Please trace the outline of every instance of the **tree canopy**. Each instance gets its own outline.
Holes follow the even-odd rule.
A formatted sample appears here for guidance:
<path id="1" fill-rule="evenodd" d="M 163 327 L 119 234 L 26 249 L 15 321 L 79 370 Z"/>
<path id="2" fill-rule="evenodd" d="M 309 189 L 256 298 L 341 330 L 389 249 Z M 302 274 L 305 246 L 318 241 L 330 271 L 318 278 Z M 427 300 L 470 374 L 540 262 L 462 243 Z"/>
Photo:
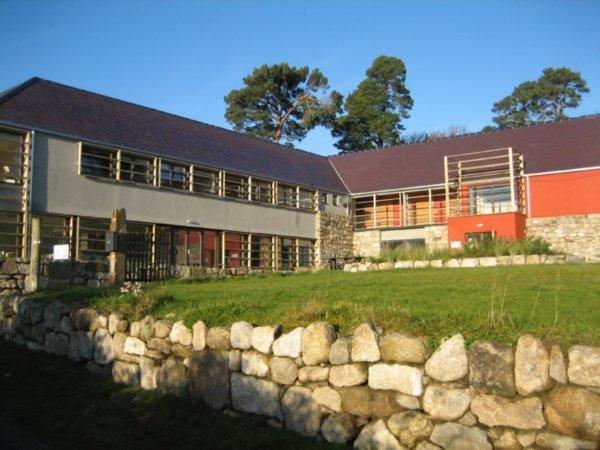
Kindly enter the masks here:
<path id="1" fill-rule="evenodd" d="M 562 120 L 568 117 L 565 113 L 565 109 L 578 107 L 581 102 L 582 95 L 589 92 L 589 88 L 579 72 L 575 72 L 565 67 L 554 68 L 550 67 L 543 70 L 542 74 L 537 80 L 524 82 L 515 87 L 512 93 L 494 104 L 492 110 L 496 115 L 492 120 L 500 130 L 549 121 Z M 489 130 L 491 126 L 487 126 L 483 130 Z"/>
<path id="2" fill-rule="evenodd" d="M 409 90 L 405 87 L 406 71 L 404 62 L 399 58 L 387 56 L 380 56 L 373 61 L 371 66 L 366 72 L 366 77 L 347 98 L 344 104 L 343 112 L 334 123 L 332 130 L 332 135 L 339 140 L 334 143 L 341 153 L 345 153 L 375 148 L 388 147 L 401 143 L 402 120 L 409 117 L 409 112 L 413 105 Z"/>
<path id="3" fill-rule="evenodd" d="M 227 105 L 225 117 L 233 126 L 236 131 L 240 131 L 250 135 L 288 144 L 305 138 L 309 130 L 319 125 L 331 127 L 341 107 L 343 98 L 336 90 L 328 94 L 329 87 L 327 79 L 319 69 L 310 70 L 307 66 L 295 67 L 283 63 L 272 65 L 262 65 L 243 79 L 245 87 L 233 90 L 224 98 Z"/>

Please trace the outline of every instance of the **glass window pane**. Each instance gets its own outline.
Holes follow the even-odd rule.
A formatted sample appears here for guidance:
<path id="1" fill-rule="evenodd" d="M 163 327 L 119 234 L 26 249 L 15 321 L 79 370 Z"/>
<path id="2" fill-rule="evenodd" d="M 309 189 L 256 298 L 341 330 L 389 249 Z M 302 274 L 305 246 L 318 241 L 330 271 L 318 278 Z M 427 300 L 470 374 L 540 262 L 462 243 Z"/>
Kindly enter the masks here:
<path id="1" fill-rule="evenodd" d="M 81 163 L 81 173 L 87 175 L 110 178 L 116 178 L 117 168 L 117 151 L 97 148 L 84 145 L 82 146 Z"/>
<path id="2" fill-rule="evenodd" d="M 120 178 L 123 181 L 129 181 L 147 184 L 154 184 L 154 159 L 123 153 L 121 155 Z"/>
<path id="3" fill-rule="evenodd" d="M 22 184 L 23 153 L 23 136 L 18 134 L 10 133 L 0 132 L 0 183 L 17 184 Z"/>

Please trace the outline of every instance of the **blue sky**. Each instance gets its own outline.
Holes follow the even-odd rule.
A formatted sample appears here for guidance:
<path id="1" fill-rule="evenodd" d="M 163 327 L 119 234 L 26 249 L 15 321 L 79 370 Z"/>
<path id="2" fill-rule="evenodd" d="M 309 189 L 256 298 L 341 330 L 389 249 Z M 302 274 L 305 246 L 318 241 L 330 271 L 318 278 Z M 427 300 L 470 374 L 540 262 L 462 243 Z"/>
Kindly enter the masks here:
<path id="1" fill-rule="evenodd" d="M 260 64 L 284 62 L 320 68 L 330 80 L 330 85 L 346 96 L 361 80 L 373 59 L 382 53 L 402 58 L 407 66 L 407 83 L 415 102 L 410 118 L 405 121 L 407 132 L 442 129 L 456 123 L 476 132 L 491 121 L 491 106 L 520 82 L 538 77 L 544 67 L 565 65 L 582 73 L 591 90 L 578 109 L 569 111 L 570 115 L 600 113 L 600 1 L 391 1 L 195 1 L 16 1 L 0 0 L 0 91 L 35 75 L 228 128 L 223 97 L 232 89 L 241 87 L 243 77 Z M 322 154 L 336 153 L 329 131 L 318 128 L 296 146 Z"/>

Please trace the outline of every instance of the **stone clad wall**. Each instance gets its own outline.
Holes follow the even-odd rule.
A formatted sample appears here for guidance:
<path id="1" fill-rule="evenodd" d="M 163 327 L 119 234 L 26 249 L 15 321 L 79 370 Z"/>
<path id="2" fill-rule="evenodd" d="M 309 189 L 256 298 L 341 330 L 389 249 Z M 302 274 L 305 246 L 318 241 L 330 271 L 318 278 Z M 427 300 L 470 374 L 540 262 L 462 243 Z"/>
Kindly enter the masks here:
<path id="1" fill-rule="evenodd" d="M 587 261 L 594 262 L 600 262 L 600 214 L 590 214 L 586 215 L 581 215 L 541 218 L 528 218 L 526 223 L 527 235 L 531 237 L 538 237 L 543 239 L 551 244 L 553 250 L 581 257 Z"/>
<path id="2" fill-rule="evenodd" d="M 0 302 L 0 335 L 29 348 L 63 356 L 87 365 L 88 370 L 111 377 L 114 381 L 199 400 L 214 409 L 264 415 L 302 435 L 317 437 L 336 443 L 353 442 L 356 449 L 480 450 L 493 449 L 597 449 L 600 438 L 600 348 L 574 344 L 565 354 L 558 345 L 548 346 L 532 335 L 522 335 L 515 346 L 484 341 L 474 342 L 468 349 L 462 335 L 453 335 L 432 352 L 425 338 L 380 330 L 368 324 L 359 325 L 351 336 L 338 336 L 332 324 L 319 322 L 284 332 L 280 326 L 255 326 L 242 321 L 226 327 L 208 327 L 201 320 L 189 328 L 183 323 L 149 317 L 131 322 L 118 314 L 102 315 L 93 310 L 56 302 L 45 305 L 27 299 L 5 298 Z"/>
<path id="3" fill-rule="evenodd" d="M 379 257 L 381 252 L 381 230 L 366 230 L 364 231 L 356 231 L 353 235 L 353 251 L 354 255 L 364 257 Z"/>
<path id="4" fill-rule="evenodd" d="M 327 265 L 330 258 L 339 257 L 347 257 L 352 256 L 352 246 L 353 226 L 351 216 L 337 214 L 329 212 L 321 211 L 316 214 L 316 234 L 317 240 L 315 244 L 315 267 L 320 268 Z"/>
<path id="5" fill-rule="evenodd" d="M 0 297 L 19 295 L 28 290 L 28 284 L 29 264 L 28 260 L 19 258 L 8 258 L 0 261 Z"/>

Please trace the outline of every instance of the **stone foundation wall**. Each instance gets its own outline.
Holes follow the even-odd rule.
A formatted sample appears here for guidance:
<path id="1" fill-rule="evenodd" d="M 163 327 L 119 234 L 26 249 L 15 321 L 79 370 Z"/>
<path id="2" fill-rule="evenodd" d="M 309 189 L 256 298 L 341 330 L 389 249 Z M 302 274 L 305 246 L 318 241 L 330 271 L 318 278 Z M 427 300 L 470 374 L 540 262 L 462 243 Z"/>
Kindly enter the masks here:
<path id="1" fill-rule="evenodd" d="M 527 218 L 526 227 L 528 237 L 538 237 L 543 239 L 551 244 L 553 250 L 581 257 L 587 261 L 596 262 L 600 262 L 600 214 L 590 214 L 586 215 L 581 215 L 543 218 Z"/>
<path id="2" fill-rule="evenodd" d="M 379 257 L 381 252 L 381 230 L 366 230 L 364 231 L 356 231 L 353 235 L 353 252 L 355 256 L 368 257 Z"/>
<path id="3" fill-rule="evenodd" d="M 315 267 L 319 268 L 327 265 L 330 258 L 339 257 L 347 257 L 352 256 L 352 246 L 353 226 L 351 216 L 337 214 L 329 212 L 321 211 L 316 214 L 316 231 L 317 239 L 314 250 L 315 263 Z"/>
<path id="4" fill-rule="evenodd" d="M 28 284 L 29 264 L 28 260 L 20 258 L 8 258 L 0 261 L 0 298 L 20 295 L 29 290 Z"/>
<path id="5" fill-rule="evenodd" d="M 430 251 L 440 250 L 444 250 L 448 249 L 448 229 L 447 225 L 437 225 L 435 226 L 429 226 L 425 227 L 425 243 L 427 247 Z"/>
<path id="6" fill-rule="evenodd" d="M 478 341 L 467 347 L 461 334 L 452 336 L 435 349 L 429 349 L 426 338 L 385 331 L 364 323 L 349 336 L 339 336 L 329 322 L 319 322 L 284 332 L 280 326 L 254 326 L 246 322 L 236 322 L 230 327 L 209 327 L 201 320 L 189 328 L 184 323 L 147 317 L 139 321 L 130 321 L 118 314 L 102 315 L 93 310 L 56 302 L 45 306 L 27 299 L 5 298 L 0 303 L 0 334 L 31 349 L 49 352 L 86 364 L 89 370 L 112 378 L 116 382 L 152 389 L 202 402 L 216 410 L 262 415 L 300 434 L 336 443 L 354 442 L 355 449 L 481 450 L 502 449 L 597 449 L 600 438 L 600 348 L 582 345 L 571 346 L 566 353 L 557 345 L 549 346 L 530 334 L 522 335 L 515 345 Z"/>

